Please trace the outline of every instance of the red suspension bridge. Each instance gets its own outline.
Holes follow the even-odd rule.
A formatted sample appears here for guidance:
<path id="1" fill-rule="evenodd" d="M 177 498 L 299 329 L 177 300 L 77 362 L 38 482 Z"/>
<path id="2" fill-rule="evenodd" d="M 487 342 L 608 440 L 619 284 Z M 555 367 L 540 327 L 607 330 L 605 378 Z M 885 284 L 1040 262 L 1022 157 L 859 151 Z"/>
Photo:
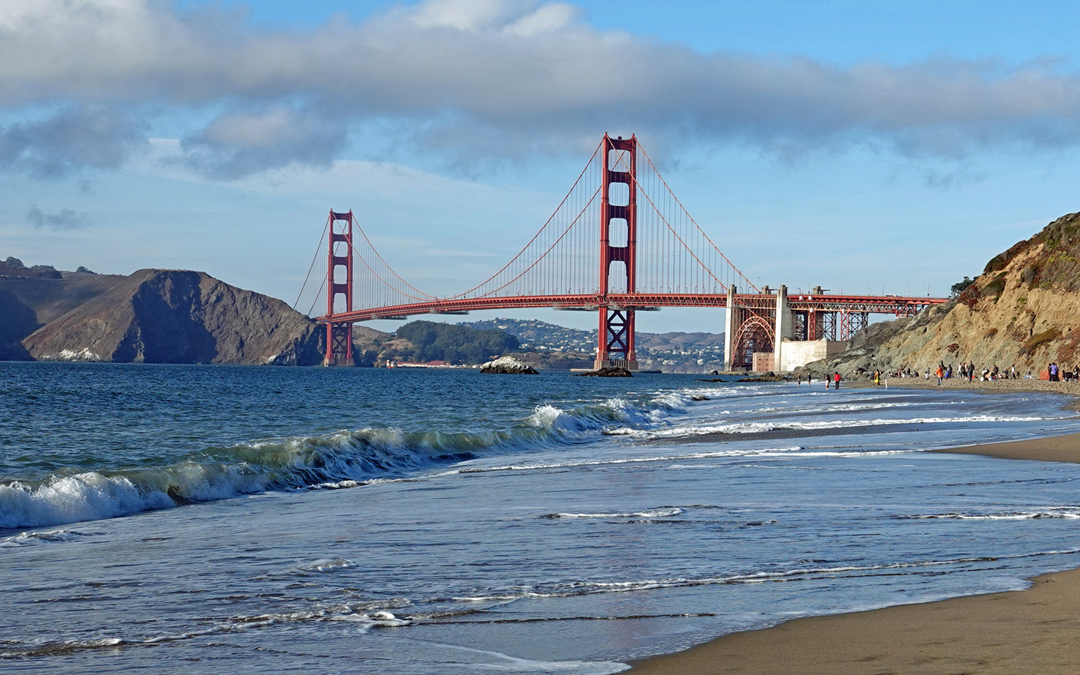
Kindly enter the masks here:
<path id="1" fill-rule="evenodd" d="M 352 212 L 330 211 L 323 239 L 327 252 L 318 297 L 326 293 L 326 313 L 317 319 L 326 326 L 326 365 L 352 365 L 352 324 L 375 319 L 396 319 L 423 314 L 463 314 L 471 311 L 512 308 L 547 308 L 598 311 L 599 337 L 595 366 L 618 365 L 636 370 L 635 313 L 667 307 L 727 308 L 725 367 L 773 370 L 810 357 L 795 342 L 819 342 L 827 353 L 829 341 L 844 341 L 867 324 L 871 312 L 908 316 L 945 299 L 913 297 L 831 295 L 818 288 L 808 295 L 788 296 L 786 289 L 758 288 L 728 259 L 682 205 L 637 140 L 605 135 L 565 198 L 524 248 L 490 278 L 459 294 L 442 298 L 422 291 L 400 277 L 375 248 Z M 318 278 L 318 253 L 303 288 Z"/>

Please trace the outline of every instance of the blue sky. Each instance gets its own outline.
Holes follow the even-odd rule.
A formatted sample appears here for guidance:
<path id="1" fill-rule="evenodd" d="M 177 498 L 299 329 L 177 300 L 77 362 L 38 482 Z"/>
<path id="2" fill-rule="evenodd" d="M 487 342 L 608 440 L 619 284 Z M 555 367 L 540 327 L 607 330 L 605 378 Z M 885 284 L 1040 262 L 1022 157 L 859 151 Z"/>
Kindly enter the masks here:
<path id="1" fill-rule="evenodd" d="M 1080 210 L 1080 82 L 1075 43 L 1080 8 L 1072 3 L 935 2 L 535 2 L 528 0 L 432 0 L 420 3 L 266 0 L 257 3 L 137 0 L 4 0 L 0 16 L 0 257 L 122 274 L 144 267 L 200 269 L 236 285 L 294 302 L 330 208 L 355 210 L 387 260 L 407 279 L 433 294 L 454 294 L 493 273 L 536 232 L 569 187 L 604 131 L 638 135 L 694 218 L 755 283 L 804 289 L 819 284 L 836 292 L 942 295 L 960 277 L 977 274 L 989 258 L 1065 213 Z M 720 330 L 723 317 L 711 311 L 665 311 L 641 316 L 639 330 Z M 516 312 L 580 327 L 593 327 L 593 315 Z"/>

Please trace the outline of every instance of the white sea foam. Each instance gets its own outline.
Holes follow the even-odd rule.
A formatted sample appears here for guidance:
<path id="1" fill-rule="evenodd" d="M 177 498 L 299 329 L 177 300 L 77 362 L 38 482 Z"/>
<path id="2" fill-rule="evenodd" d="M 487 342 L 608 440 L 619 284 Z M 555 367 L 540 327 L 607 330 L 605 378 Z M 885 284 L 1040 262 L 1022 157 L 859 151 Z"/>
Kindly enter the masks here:
<path id="1" fill-rule="evenodd" d="M 1080 507 L 1061 507 L 1030 511 L 995 513 L 963 513 L 959 512 L 910 516 L 909 519 L 938 520 L 1001 521 L 1010 521 L 1046 519 L 1062 519 L 1071 520 L 1076 519 L 1080 520 Z"/>
<path id="2" fill-rule="evenodd" d="M 561 462 L 544 462 L 478 467 L 470 467 L 446 471 L 441 475 L 448 475 L 462 473 L 477 473 L 507 471 L 551 470 L 585 467 L 612 466 L 629 464 L 650 463 L 671 461 L 750 456 L 790 452 L 803 449 L 797 445 L 790 448 L 758 449 L 732 449 L 646 456 L 591 460 L 576 460 Z"/>
<path id="3" fill-rule="evenodd" d="M 1006 559 L 1075 554 L 1078 550 L 1070 549 L 1009 556 L 981 557 L 967 557 L 862 565 L 844 565 L 796 568 L 785 570 L 752 572 L 741 574 L 695 577 L 679 577 L 615 581 L 581 581 L 494 592 L 489 594 L 453 598 L 457 602 L 477 603 L 497 601 L 510 602 L 533 599 L 546 599 L 615 593 L 628 593 L 667 589 L 706 586 L 793 582 L 831 576 L 893 574 L 903 570 L 917 571 L 921 569 L 986 563 Z"/>
<path id="4" fill-rule="evenodd" d="M 815 421 L 790 421 L 742 422 L 685 426 L 657 429 L 618 428 L 606 432 L 612 435 L 624 435 L 645 438 L 661 438 L 684 437 L 717 434 L 749 434 L 788 430 L 793 431 L 814 431 L 847 428 L 870 428 L 889 425 L 923 425 L 953 423 L 1012 422 L 1025 422 L 1044 421 L 1048 419 L 1044 417 L 987 415 L 970 415 L 949 417 L 917 417 L 897 419 L 880 418 L 868 420 L 856 419 L 846 419 Z"/>
<path id="5" fill-rule="evenodd" d="M 412 622 L 410 619 L 400 618 L 388 611 L 378 611 L 370 613 L 362 613 L 332 614 L 326 617 L 329 621 L 343 621 L 363 624 L 369 627 L 401 627 L 410 625 Z"/>
<path id="6" fill-rule="evenodd" d="M 58 530 L 30 531 L 24 532 L 8 537 L 0 538 L 0 548 L 6 548 L 22 546 L 29 546 L 49 543 L 71 541 L 83 535 L 77 532 L 60 529 Z"/>
<path id="7" fill-rule="evenodd" d="M 552 518 L 584 519 L 597 518 L 603 519 L 626 518 L 667 518 L 676 516 L 684 513 L 683 509 L 675 507 L 661 508 L 649 509 L 637 512 L 617 513 L 557 513 L 548 515 L 543 517 Z"/>
<path id="8" fill-rule="evenodd" d="M 321 559 L 305 565 L 301 565 L 298 569 L 302 571 L 312 571 L 320 573 L 330 573 L 359 567 L 358 563 L 351 560 L 339 558 L 333 559 Z"/>

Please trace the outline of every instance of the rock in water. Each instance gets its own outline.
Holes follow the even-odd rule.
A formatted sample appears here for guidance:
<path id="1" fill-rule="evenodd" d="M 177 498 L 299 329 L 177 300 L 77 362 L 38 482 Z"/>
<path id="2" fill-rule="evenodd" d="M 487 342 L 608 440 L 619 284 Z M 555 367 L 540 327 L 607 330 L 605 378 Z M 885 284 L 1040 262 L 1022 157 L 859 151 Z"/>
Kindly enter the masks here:
<path id="1" fill-rule="evenodd" d="M 605 366 L 599 369 L 577 374 L 575 376 L 596 377 L 633 377 L 632 373 L 627 368 L 616 366 Z"/>
<path id="2" fill-rule="evenodd" d="M 782 382 L 790 381 L 791 378 L 776 375 L 772 373 L 768 373 L 760 376 L 752 376 L 740 378 L 737 382 L 744 383 Z"/>
<path id="3" fill-rule="evenodd" d="M 528 364 L 516 358 L 508 356 L 505 356 L 483 364 L 480 369 L 481 373 L 510 374 L 538 374 L 538 371 L 533 368 Z"/>

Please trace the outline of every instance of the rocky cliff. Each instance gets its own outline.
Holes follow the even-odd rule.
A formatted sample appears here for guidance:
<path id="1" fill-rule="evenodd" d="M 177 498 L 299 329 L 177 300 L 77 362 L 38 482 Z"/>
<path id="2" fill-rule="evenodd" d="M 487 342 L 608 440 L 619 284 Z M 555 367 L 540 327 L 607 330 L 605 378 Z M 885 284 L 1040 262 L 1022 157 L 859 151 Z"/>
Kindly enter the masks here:
<path id="1" fill-rule="evenodd" d="M 66 272 L 62 273 L 56 271 L 33 274 L 34 270 L 15 268 L 0 261 L 0 360 L 31 359 L 30 355 L 20 341 L 43 326 L 123 282 L 127 276 Z"/>
<path id="2" fill-rule="evenodd" d="M 1021 372 L 1045 370 L 1050 360 L 1071 368 L 1080 360 L 1080 212 L 1057 219 L 1032 238 L 1018 243 L 988 262 L 982 274 L 952 303 L 929 309 L 917 317 L 874 326 L 854 341 L 850 350 L 825 364 L 815 364 L 810 370 L 837 369 L 847 377 L 878 368 L 887 371 L 903 368 L 932 369 L 940 362 L 955 364 L 972 361 L 979 370 L 997 365 L 1004 370 L 1014 365 Z"/>
<path id="3" fill-rule="evenodd" d="M 200 272 L 147 269 L 122 278 L 104 292 L 99 293 L 33 332 L 20 343 L 30 357 L 40 360 L 75 360 L 159 363 L 201 363 L 315 365 L 321 363 L 326 332 L 313 321 L 275 298 L 236 288 Z M 385 334 L 356 326 L 358 354 L 364 354 L 364 345 Z"/>

